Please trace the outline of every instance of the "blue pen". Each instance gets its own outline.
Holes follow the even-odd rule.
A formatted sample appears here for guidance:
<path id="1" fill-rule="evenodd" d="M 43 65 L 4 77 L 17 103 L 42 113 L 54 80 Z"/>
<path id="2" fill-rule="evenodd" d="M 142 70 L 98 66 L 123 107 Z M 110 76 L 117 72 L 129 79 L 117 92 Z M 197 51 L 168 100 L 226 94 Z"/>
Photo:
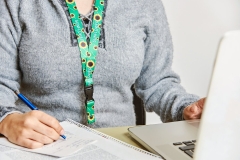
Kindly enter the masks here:
<path id="1" fill-rule="evenodd" d="M 15 92 L 20 99 L 32 110 L 38 110 L 38 108 L 31 103 L 24 95 L 17 91 Z M 64 139 L 66 139 L 66 136 L 64 135 L 59 135 Z"/>

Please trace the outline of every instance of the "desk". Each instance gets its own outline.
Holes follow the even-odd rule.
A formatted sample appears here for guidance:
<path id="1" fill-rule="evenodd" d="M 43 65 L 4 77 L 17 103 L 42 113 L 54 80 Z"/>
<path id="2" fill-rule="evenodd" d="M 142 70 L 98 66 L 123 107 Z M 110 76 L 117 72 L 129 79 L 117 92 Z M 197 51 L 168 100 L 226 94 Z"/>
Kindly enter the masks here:
<path id="1" fill-rule="evenodd" d="M 145 148 L 139 143 L 134 139 L 132 138 L 128 132 L 128 130 L 129 126 L 125 126 L 127 127 L 120 127 L 106 128 L 102 128 L 96 129 L 96 130 L 113 137 L 127 143 L 137 147 L 143 149 L 147 151 L 146 148 Z"/>

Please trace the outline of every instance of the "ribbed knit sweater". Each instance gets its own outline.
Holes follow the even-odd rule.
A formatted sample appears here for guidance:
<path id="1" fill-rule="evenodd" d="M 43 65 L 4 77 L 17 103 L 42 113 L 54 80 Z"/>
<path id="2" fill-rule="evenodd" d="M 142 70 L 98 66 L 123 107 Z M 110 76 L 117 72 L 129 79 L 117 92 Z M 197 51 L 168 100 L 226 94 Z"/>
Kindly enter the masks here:
<path id="1" fill-rule="evenodd" d="M 149 1 L 141 0 L 105 0 L 105 8 L 100 42 L 96 59 L 96 67 L 93 75 L 94 85 L 95 113 L 96 123 L 89 127 L 97 127 L 126 126 L 135 125 L 135 116 L 133 104 L 133 96 L 130 88 L 132 84 L 135 84 L 136 92 L 143 101 L 147 111 L 153 111 L 160 115 L 162 122 L 181 120 L 184 107 L 198 100 L 197 96 L 187 93 L 181 85 L 179 76 L 171 70 L 173 55 L 173 50 L 172 41 L 164 8 L 160 0 L 153 0 Z M 0 0 L 0 120 L 4 119 L 8 114 L 15 112 L 26 112 L 31 110 L 14 94 L 14 91 L 20 91 L 41 110 L 61 121 L 69 118 L 86 125 L 85 98 L 80 55 L 72 25 L 63 0 Z"/>

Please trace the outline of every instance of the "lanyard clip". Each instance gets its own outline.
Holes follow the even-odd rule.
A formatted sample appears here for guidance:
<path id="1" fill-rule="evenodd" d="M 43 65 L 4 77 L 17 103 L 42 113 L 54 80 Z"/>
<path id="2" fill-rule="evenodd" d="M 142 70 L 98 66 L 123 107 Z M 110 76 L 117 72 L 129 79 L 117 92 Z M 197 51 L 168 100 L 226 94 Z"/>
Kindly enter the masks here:
<path id="1" fill-rule="evenodd" d="M 93 85 L 89 86 L 85 86 L 84 89 L 86 98 L 86 102 L 93 100 L 94 102 L 93 95 Z"/>

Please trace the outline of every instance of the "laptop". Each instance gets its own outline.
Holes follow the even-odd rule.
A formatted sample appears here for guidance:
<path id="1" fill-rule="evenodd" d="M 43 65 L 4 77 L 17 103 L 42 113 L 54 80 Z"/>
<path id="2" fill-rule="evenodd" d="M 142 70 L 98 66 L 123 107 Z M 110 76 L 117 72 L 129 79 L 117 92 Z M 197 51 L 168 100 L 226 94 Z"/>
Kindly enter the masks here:
<path id="1" fill-rule="evenodd" d="M 151 125 L 131 127 L 128 130 L 129 134 L 151 152 L 161 155 L 165 160 L 240 160 L 240 150 L 239 152 L 240 144 L 240 30 L 238 31 L 231 31 L 226 33 L 220 41 L 209 88 L 207 98 L 205 102 L 203 113 L 201 120 L 183 121 Z"/>

